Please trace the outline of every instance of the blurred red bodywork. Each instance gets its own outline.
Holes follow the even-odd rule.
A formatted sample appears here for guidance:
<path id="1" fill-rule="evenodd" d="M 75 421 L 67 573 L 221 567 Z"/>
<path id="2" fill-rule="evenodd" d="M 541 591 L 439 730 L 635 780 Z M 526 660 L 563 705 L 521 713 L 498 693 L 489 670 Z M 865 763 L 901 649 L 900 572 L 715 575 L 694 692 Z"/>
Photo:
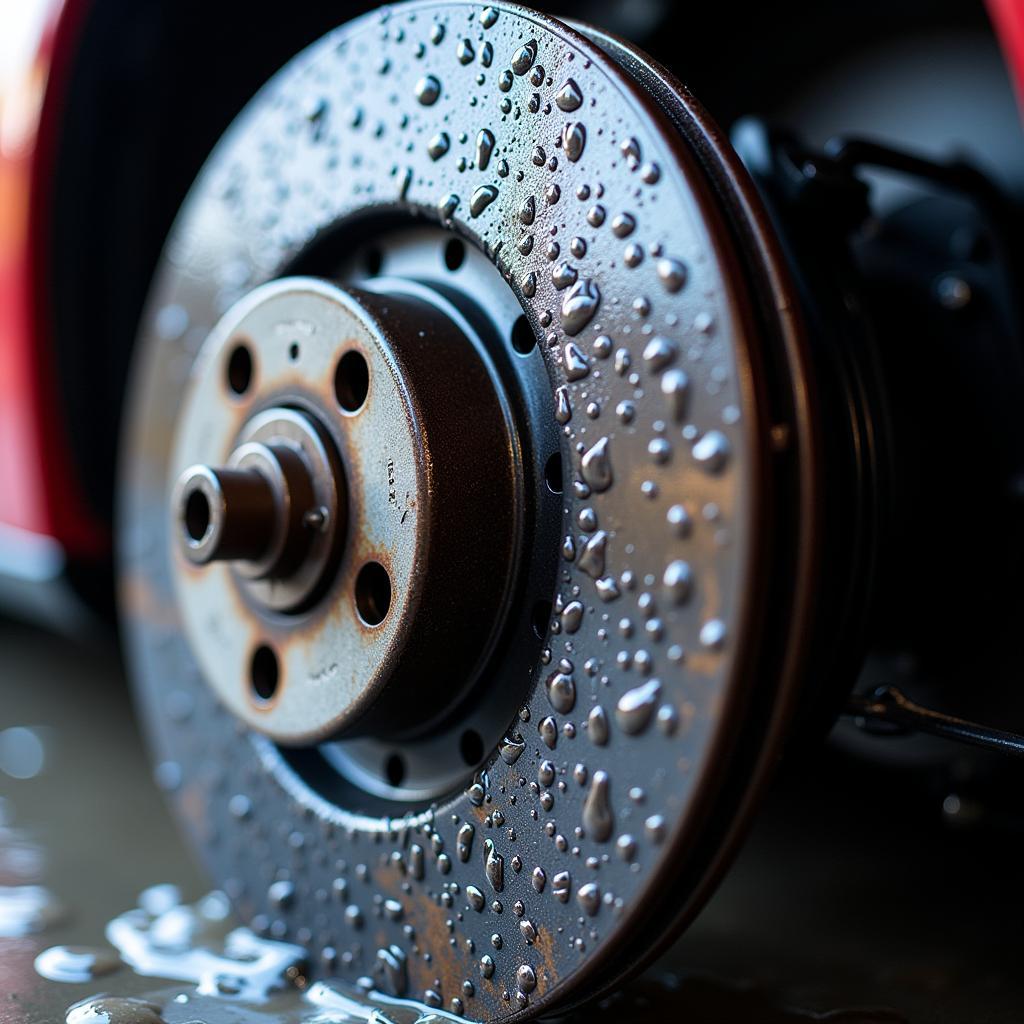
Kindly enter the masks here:
<path id="1" fill-rule="evenodd" d="M 42 32 L 34 49 L 20 55 L 20 65 L 10 69 L 6 92 L 0 99 L 0 524 L 56 539 L 70 557 L 88 557 L 101 553 L 105 545 L 104 532 L 88 513 L 71 461 L 55 374 L 47 309 L 46 274 L 50 183 L 62 102 L 87 0 L 34 0 Z M 0 35 L 11 15 L 0 14 Z"/>
<path id="2" fill-rule="evenodd" d="M 59 399 L 49 318 L 46 272 L 50 206 L 48 189 L 72 60 L 89 0 L 20 0 L 37 9 L 42 30 L 0 95 L 0 530 L 9 526 L 57 541 L 69 557 L 93 557 L 106 550 L 108 528 L 98 523 L 87 508 L 67 444 L 67 427 Z M 1019 96 L 1024 99 L 1024 0 L 986 0 Z M 0 38 L 4 35 L 14 4 L 0 11 Z"/>

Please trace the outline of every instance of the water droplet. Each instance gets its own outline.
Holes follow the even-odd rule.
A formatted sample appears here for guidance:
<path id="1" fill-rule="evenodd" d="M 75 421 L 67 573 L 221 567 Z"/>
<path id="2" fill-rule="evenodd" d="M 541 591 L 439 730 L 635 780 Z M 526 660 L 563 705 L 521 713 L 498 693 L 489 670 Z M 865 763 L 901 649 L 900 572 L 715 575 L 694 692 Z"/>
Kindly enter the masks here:
<path id="1" fill-rule="evenodd" d="M 495 969 L 495 965 L 492 957 L 485 954 L 480 961 L 480 970 L 481 974 L 486 980 L 493 976 Z"/>
<path id="2" fill-rule="evenodd" d="M 589 882 L 581 886 L 577 894 L 577 900 L 580 906 L 588 916 L 594 916 L 598 911 L 600 907 L 600 887 L 595 883 Z"/>
<path id="3" fill-rule="evenodd" d="M 472 217 L 476 218 L 498 197 L 498 191 L 497 187 L 490 185 L 480 185 L 473 193 L 470 202 L 470 212 Z"/>
<path id="4" fill-rule="evenodd" d="M 534 922 L 528 919 L 523 919 L 519 925 L 521 934 L 524 940 L 528 945 L 532 945 L 536 940 L 538 936 L 538 930 Z"/>
<path id="5" fill-rule="evenodd" d="M 484 844 L 484 854 L 485 872 L 490 883 L 496 892 L 502 892 L 504 885 L 504 860 L 502 855 L 496 852 L 495 843 L 490 839 L 485 839 Z"/>
<path id="6" fill-rule="evenodd" d="M 571 419 L 572 411 L 569 396 L 568 386 L 562 385 L 555 390 L 555 417 L 557 422 L 561 424 L 567 423 Z"/>
<path id="7" fill-rule="evenodd" d="M 530 69 L 535 61 L 537 49 L 537 44 L 534 39 L 519 48 L 514 55 L 511 62 L 511 67 L 514 73 L 519 76 L 525 75 Z"/>
<path id="8" fill-rule="evenodd" d="M 374 974 L 383 991 L 387 994 L 400 998 L 406 994 L 408 987 L 408 980 L 406 954 L 398 945 L 391 945 L 377 949 Z"/>
<path id="9" fill-rule="evenodd" d="M 465 891 L 470 907 L 477 912 L 481 912 L 484 908 L 486 903 L 485 898 L 480 889 L 473 885 L 467 885 Z"/>
<path id="10" fill-rule="evenodd" d="M 441 90 L 441 84 L 438 78 L 432 75 L 427 75 L 419 79 L 415 86 L 414 91 L 417 100 L 424 106 L 430 106 L 434 104 L 440 96 Z"/>
<path id="11" fill-rule="evenodd" d="M 564 125 L 561 138 L 563 149 L 568 160 L 575 163 L 579 160 L 584 150 L 586 141 L 586 130 L 583 124 L 578 121 Z"/>
<path id="12" fill-rule="evenodd" d="M 559 109 L 567 113 L 575 111 L 582 105 L 583 95 L 576 82 L 571 77 L 566 79 L 558 89 L 555 96 L 555 102 Z"/>
<path id="13" fill-rule="evenodd" d="M 630 170 L 636 170 L 640 163 L 641 157 L 641 151 L 639 143 L 637 139 L 633 137 L 629 137 L 620 143 L 620 151 Z"/>
<path id="14" fill-rule="evenodd" d="M 584 605 L 579 601 L 573 601 L 568 603 L 561 613 L 562 631 L 567 634 L 573 634 L 578 631 L 582 622 L 584 611 Z"/>
<path id="15" fill-rule="evenodd" d="M 581 462 L 581 473 L 584 480 L 594 491 L 599 493 L 608 490 L 614 482 L 609 450 L 609 437 L 601 437 L 583 456 Z"/>
<path id="16" fill-rule="evenodd" d="M 443 224 L 449 225 L 461 200 L 454 194 L 450 194 L 440 200 L 437 207 L 439 216 Z"/>
<path id="17" fill-rule="evenodd" d="M 481 46 L 480 57 L 480 64 L 486 68 L 491 66 L 493 59 L 493 47 L 490 42 L 486 42 Z"/>
<path id="18" fill-rule="evenodd" d="M 635 268 L 642 262 L 644 253 L 642 246 L 636 243 L 631 243 L 626 246 L 624 253 L 624 261 L 627 267 Z"/>
<path id="19" fill-rule="evenodd" d="M 556 899 L 563 903 L 567 903 L 571 894 L 571 877 L 569 871 L 559 871 L 553 876 L 552 883 L 552 892 Z"/>
<path id="20" fill-rule="evenodd" d="M 645 832 L 650 841 L 657 844 L 663 841 L 665 834 L 666 827 L 664 818 L 659 813 L 648 817 L 645 821 Z"/>
<path id="21" fill-rule="evenodd" d="M 521 282 L 521 287 L 524 297 L 531 298 L 536 294 L 536 274 L 531 271 L 524 276 Z"/>
<path id="22" fill-rule="evenodd" d="M 545 190 L 545 200 L 548 205 L 555 205 L 559 200 L 561 193 L 560 187 L 555 184 L 551 184 Z M 558 248 L 557 243 L 552 243 L 555 256 L 557 256 Z M 549 254 L 552 250 L 552 247 L 549 247 Z M 549 255 L 550 258 L 554 257 Z"/>
<path id="23" fill-rule="evenodd" d="M 567 380 L 571 382 L 585 378 L 589 373 L 589 362 L 586 356 L 574 342 L 567 342 L 563 349 L 563 358 Z"/>
<path id="24" fill-rule="evenodd" d="M 678 346 L 671 340 L 660 335 L 652 338 L 644 348 L 643 357 L 644 361 L 651 370 L 656 372 L 663 369 L 674 361 L 678 354 Z"/>
<path id="25" fill-rule="evenodd" d="M 505 69 L 500 74 L 498 80 L 498 87 L 503 92 L 509 92 L 514 84 L 514 77 L 509 69 Z M 502 101 L 502 110 L 507 113 L 511 108 L 509 101 Z"/>
<path id="26" fill-rule="evenodd" d="M 49 947 L 37 956 L 34 963 L 35 969 L 42 977 L 55 981 L 69 983 L 84 983 L 111 972 L 121 966 L 121 960 L 113 950 L 83 946 L 61 946 Z"/>
<path id="27" fill-rule="evenodd" d="M 499 745 L 499 751 L 500 755 L 505 762 L 510 765 L 514 765 L 525 749 L 525 744 L 521 737 L 515 734 L 504 738 Z"/>
<path id="28" fill-rule="evenodd" d="M 641 178 L 645 183 L 653 185 L 660 179 L 660 169 L 656 163 L 650 162 L 645 164 L 641 167 L 640 174 Z"/>
<path id="29" fill-rule="evenodd" d="M 614 824 L 609 798 L 609 777 L 607 772 L 599 770 L 594 772 L 590 787 L 584 802 L 582 814 L 583 823 L 589 838 L 597 842 L 605 842 L 612 836 Z"/>
<path id="30" fill-rule="evenodd" d="M 470 858 L 475 830 L 474 826 L 470 823 L 466 822 L 461 825 L 458 831 L 456 839 L 456 851 L 460 861 L 467 862 Z"/>
<path id="31" fill-rule="evenodd" d="M 564 296 L 561 306 L 562 327 L 566 334 L 572 337 L 580 333 L 592 319 L 598 308 L 600 301 L 600 292 L 596 284 L 591 279 L 581 279 L 574 284 Z"/>
<path id="32" fill-rule="evenodd" d="M 557 264 L 552 268 L 551 275 L 551 279 L 553 284 L 557 290 L 563 290 L 576 282 L 578 274 L 575 268 L 566 261 Z"/>
<path id="33" fill-rule="evenodd" d="M 607 717 L 601 705 L 595 705 L 588 714 L 587 725 L 587 730 L 591 740 L 596 746 L 605 746 L 609 738 Z"/>
<path id="34" fill-rule="evenodd" d="M 430 40 L 434 45 L 438 45 L 443 41 L 445 34 L 445 25 L 439 22 L 434 22 L 430 31 Z"/>
<path id="35" fill-rule="evenodd" d="M 678 422 L 684 418 L 687 410 L 689 395 L 689 380 L 687 375 L 682 369 L 669 369 L 661 378 L 661 391 L 665 398 L 671 415 Z"/>
<path id="36" fill-rule="evenodd" d="M 668 258 L 661 258 L 657 264 L 657 275 L 668 292 L 675 293 L 682 289 L 687 279 L 686 267 L 679 260 Z"/>
<path id="37" fill-rule="evenodd" d="M 479 170 L 485 170 L 489 163 L 495 144 L 495 137 L 491 131 L 485 128 L 478 133 L 476 141 L 476 162 Z"/>
<path id="38" fill-rule="evenodd" d="M 675 605 L 682 605 L 687 601 L 691 593 L 693 576 L 692 571 L 688 563 L 682 560 L 674 560 L 666 567 L 663 578 L 663 583 L 670 598 Z"/>
<path id="39" fill-rule="evenodd" d="M 650 721 L 661 692 L 661 686 L 659 680 L 653 679 L 627 691 L 619 700 L 616 709 L 616 718 L 624 732 L 631 735 L 639 734 L 646 728 Z"/>
<path id="40" fill-rule="evenodd" d="M 481 24 L 485 29 L 493 26 L 498 18 L 498 13 L 493 7 L 486 7 L 480 12 L 479 19 Z"/>
<path id="41" fill-rule="evenodd" d="M 450 139 L 447 133 L 443 132 L 439 132 L 432 137 L 428 143 L 427 147 L 427 151 L 432 160 L 437 160 L 448 152 L 450 147 Z"/>
<path id="42" fill-rule="evenodd" d="M 66 1013 L 66 1024 L 166 1024 L 159 1005 L 140 999 L 108 996 L 104 995 L 83 1000 L 72 1005 Z"/>
<path id="43" fill-rule="evenodd" d="M 712 650 L 719 650 L 723 647 L 726 634 L 725 624 L 721 620 L 716 618 L 707 621 L 702 627 L 699 635 L 701 643 L 706 647 Z"/>
<path id="44" fill-rule="evenodd" d="M 694 459 L 709 472 L 715 473 L 724 468 L 729 456 L 729 446 L 728 441 L 724 434 L 716 430 L 709 430 L 693 447 L 692 451 Z"/>
<path id="45" fill-rule="evenodd" d="M 600 227 L 604 222 L 606 215 L 604 207 L 599 204 L 589 208 L 587 215 L 587 220 L 590 225 L 594 227 Z"/>
<path id="46" fill-rule="evenodd" d="M 571 711 L 575 704 L 576 696 L 576 690 L 573 675 L 562 672 L 556 672 L 548 677 L 546 684 L 548 700 L 556 712 L 566 714 Z"/>
<path id="47" fill-rule="evenodd" d="M 629 236 L 635 230 L 636 224 L 635 218 L 630 213 L 620 213 L 613 217 L 611 226 L 614 235 L 619 238 L 624 238 Z"/>
<path id="48" fill-rule="evenodd" d="M 537 893 L 543 893 L 546 883 L 546 875 L 543 869 L 539 866 L 533 869 L 531 878 L 533 887 Z"/>
<path id="49" fill-rule="evenodd" d="M 545 745 L 550 749 L 554 749 L 557 743 L 558 731 L 557 724 L 552 716 L 547 716 L 542 719 L 538 725 L 538 731 Z"/>
<path id="50" fill-rule="evenodd" d="M 457 50 L 457 58 L 462 65 L 467 65 L 473 61 L 475 56 L 475 52 L 471 42 L 467 39 L 462 39 L 458 45 Z"/>
<path id="51" fill-rule="evenodd" d="M 577 561 L 579 568 L 595 579 L 602 576 L 604 572 L 608 535 L 606 531 L 598 531 L 588 540 Z"/>

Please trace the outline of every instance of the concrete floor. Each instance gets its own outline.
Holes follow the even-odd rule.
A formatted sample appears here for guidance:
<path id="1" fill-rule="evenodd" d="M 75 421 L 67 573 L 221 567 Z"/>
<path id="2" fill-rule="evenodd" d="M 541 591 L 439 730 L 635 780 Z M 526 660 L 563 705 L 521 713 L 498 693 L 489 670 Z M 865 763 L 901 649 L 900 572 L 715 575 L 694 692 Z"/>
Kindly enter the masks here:
<path id="1" fill-rule="evenodd" d="M 725 883 L 698 922 L 657 968 L 605 1006 L 585 1013 L 617 1021 L 668 1014 L 689 1024 L 823 1020 L 851 1023 L 908 1020 L 948 1024 L 1019 1022 L 1024 1014 L 1024 992 L 1018 965 L 1024 930 L 1019 833 L 1002 825 L 951 830 L 942 823 L 941 796 L 888 786 L 888 775 L 819 756 L 813 771 L 791 768 Z M 139 892 L 154 883 L 173 882 L 191 899 L 209 888 L 182 846 L 146 761 L 111 638 L 102 635 L 90 648 L 0 620 L 0 886 L 43 884 L 64 910 L 40 934 L 0 939 L 0 1024 L 41 1024 L 63 1020 L 68 1005 L 100 989 L 130 996 L 167 987 L 123 968 L 97 985 L 45 983 L 32 969 L 39 950 L 60 943 L 98 945 L 109 918 L 135 905 Z M 276 1015 L 206 1006 L 191 1003 L 188 1017 L 166 1013 L 167 1021 L 289 1022 L 314 1019 L 293 1005 Z"/>

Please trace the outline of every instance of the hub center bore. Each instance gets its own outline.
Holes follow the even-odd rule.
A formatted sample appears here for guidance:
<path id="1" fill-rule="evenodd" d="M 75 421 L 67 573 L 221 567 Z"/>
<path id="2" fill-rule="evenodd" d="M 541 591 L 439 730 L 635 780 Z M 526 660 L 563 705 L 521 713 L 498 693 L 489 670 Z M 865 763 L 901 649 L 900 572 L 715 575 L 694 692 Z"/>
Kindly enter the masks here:
<path id="1" fill-rule="evenodd" d="M 199 371 L 185 397 L 177 433 L 171 501 L 174 576 L 188 635 L 210 687 L 237 716 L 282 743 L 306 743 L 352 735 L 407 736 L 420 734 L 448 715 L 477 679 L 499 631 L 519 558 L 521 472 L 518 443 L 499 382 L 471 328 L 438 293 L 395 281 L 395 292 L 346 291 L 315 279 L 294 278 L 262 286 L 231 308 L 204 343 Z"/>

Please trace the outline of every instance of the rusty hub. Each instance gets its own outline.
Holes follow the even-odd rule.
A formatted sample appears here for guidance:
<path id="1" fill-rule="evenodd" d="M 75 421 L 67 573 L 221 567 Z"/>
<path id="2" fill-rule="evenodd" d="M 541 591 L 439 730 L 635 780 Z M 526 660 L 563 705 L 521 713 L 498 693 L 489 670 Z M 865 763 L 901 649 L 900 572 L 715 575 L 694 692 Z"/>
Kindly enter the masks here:
<path id="1" fill-rule="evenodd" d="M 518 555 L 522 481 L 510 412 L 470 325 L 434 291 L 394 281 L 388 295 L 346 290 L 316 279 L 286 278 L 256 289 L 227 312 L 198 353 L 201 366 L 182 403 L 172 462 L 171 510 L 178 536 L 175 582 L 191 646 L 217 696 L 242 719 L 280 742 L 303 743 L 343 735 L 406 736 L 429 730 L 473 684 L 501 626 Z M 221 468 L 197 460 L 223 459 Z"/>
<path id="2" fill-rule="evenodd" d="M 261 92 L 212 156 L 181 214 L 157 277 L 137 356 L 122 483 L 121 584 L 130 654 L 163 783 L 174 791 L 188 829 L 243 916 L 262 932 L 310 945 L 314 971 L 339 973 L 479 1019 L 524 1016 L 567 1006 L 610 985 L 694 915 L 744 823 L 789 721 L 802 662 L 818 536 L 812 396 L 794 301 L 748 181 L 708 118 L 666 73 L 623 44 L 514 6 L 424 1 L 354 21 L 300 56 Z M 241 346 L 251 355 L 247 386 L 233 386 L 232 359 Z"/>

